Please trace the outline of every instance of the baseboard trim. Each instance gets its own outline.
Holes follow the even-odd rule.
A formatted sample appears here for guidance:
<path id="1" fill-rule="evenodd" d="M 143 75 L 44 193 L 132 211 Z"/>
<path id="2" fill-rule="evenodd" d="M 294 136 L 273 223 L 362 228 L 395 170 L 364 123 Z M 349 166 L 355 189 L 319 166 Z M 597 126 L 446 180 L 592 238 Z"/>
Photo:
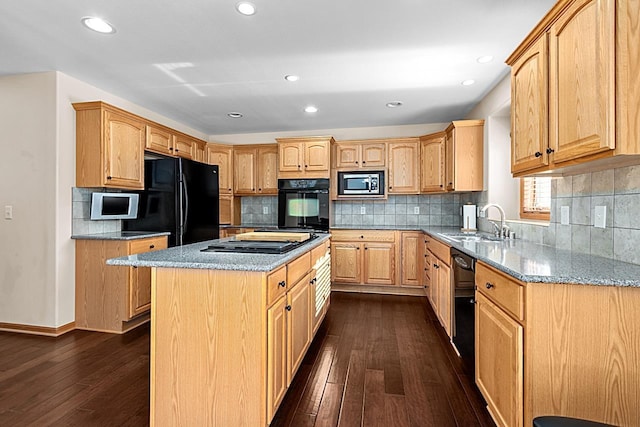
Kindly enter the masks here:
<path id="1" fill-rule="evenodd" d="M 0 322 L 0 331 L 20 333 L 37 335 L 57 337 L 75 329 L 75 322 L 71 322 L 56 328 L 39 326 L 28 325 L 8 323 L 4 323 Z"/>
<path id="2" fill-rule="evenodd" d="M 342 292 L 369 293 L 378 294 L 398 295 L 407 296 L 426 296 L 425 289 L 421 287 L 407 287 L 387 286 L 365 285 L 335 284 L 331 284 L 331 291 Z"/>

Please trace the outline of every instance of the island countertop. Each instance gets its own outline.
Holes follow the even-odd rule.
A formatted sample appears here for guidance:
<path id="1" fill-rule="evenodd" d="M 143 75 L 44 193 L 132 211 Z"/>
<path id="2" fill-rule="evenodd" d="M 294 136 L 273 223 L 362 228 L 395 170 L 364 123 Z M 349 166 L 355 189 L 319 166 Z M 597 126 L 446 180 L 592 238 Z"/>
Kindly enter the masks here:
<path id="1" fill-rule="evenodd" d="M 227 252 L 201 252 L 211 244 L 217 241 L 225 241 L 233 238 L 228 238 L 201 242 L 172 248 L 111 259 L 107 260 L 108 265 L 168 268 L 201 269 L 268 272 L 273 270 L 326 241 L 330 238 L 330 234 L 318 234 L 318 237 L 284 254 L 231 253 Z"/>

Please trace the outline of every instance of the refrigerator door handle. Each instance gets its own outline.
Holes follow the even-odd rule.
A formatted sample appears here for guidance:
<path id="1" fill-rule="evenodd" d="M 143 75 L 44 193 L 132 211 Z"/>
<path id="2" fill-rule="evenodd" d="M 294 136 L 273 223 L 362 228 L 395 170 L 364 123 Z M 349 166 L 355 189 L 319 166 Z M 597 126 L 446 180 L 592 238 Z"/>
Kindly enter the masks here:
<path id="1" fill-rule="evenodd" d="M 188 224 L 189 206 L 189 201 L 188 188 L 186 180 L 186 176 L 182 173 L 182 182 L 184 190 L 184 202 L 185 206 L 183 218 L 182 233 L 183 237 L 186 232 Z"/>

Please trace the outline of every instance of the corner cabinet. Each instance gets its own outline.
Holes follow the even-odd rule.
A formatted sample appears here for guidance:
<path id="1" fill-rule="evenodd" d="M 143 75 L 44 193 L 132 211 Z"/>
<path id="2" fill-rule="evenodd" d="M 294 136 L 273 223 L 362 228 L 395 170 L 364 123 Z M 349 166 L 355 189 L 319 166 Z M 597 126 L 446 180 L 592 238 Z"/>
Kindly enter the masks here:
<path id="1" fill-rule="evenodd" d="M 330 166 L 330 146 L 334 141 L 332 137 L 329 136 L 325 137 L 282 138 L 277 138 L 278 146 L 278 178 L 288 179 L 305 178 L 329 178 Z"/>
<path id="2" fill-rule="evenodd" d="M 76 187 L 101 187 L 131 189 L 144 189 L 144 151 L 146 136 L 146 123 L 136 116 L 102 102 L 73 103 L 76 114 Z"/>
<path id="3" fill-rule="evenodd" d="M 421 161 L 420 170 L 420 189 L 421 193 L 434 193 L 445 192 L 445 142 L 446 134 L 443 132 L 433 134 L 424 136 L 420 138 L 420 157 Z"/>
<path id="4" fill-rule="evenodd" d="M 106 259 L 159 250 L 167 248 L 167 236 L 130 240 L 76 240 L 76 328 L 101 332 L 124 333 L 149 320 L 149 312 L 151 305 L 151 268 L 139 267 L 107 266 Z"/>
<path id="5" fill-rule="evenodd" d="M 420 154 L 419 138 L 408 138 L 401 140 L 396 140 L 388 144 L 388 175 L 388 194 L 418 194 L 420 190 L 419 176 Z"/>
<path id="6" fill-rule="evenodd" d="M 452 122 L 446 130 L 445 143 L 445 183 L 447 191 L 483 191 L 483 158 L 484 120 L 464 120 Z"/>
<path id="7" fill-rule="evenodd" d="M 620 0 L 562 0 L 557 3 L 534 30 L 506 61 L 512 68 L 512 173 L 516 176 L 546 173 L 573 174 L 640 163 L 640 141 L 637 137 L 640 106 L 640 55 L 637 49 L 637 29 L 640 24 L 640 3 Z"/>

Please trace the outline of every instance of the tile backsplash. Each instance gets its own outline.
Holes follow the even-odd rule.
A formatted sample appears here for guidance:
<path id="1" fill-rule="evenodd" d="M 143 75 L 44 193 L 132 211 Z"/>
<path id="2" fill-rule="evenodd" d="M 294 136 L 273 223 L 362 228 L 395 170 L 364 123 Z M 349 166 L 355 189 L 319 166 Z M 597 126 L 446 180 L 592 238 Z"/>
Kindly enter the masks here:
<path id="1" fill-rule="evenodd" d="M 390 195 L 387 200 L 379 200 L 337 201 L 333 202 L 333 211 L 331 221 L 332 226 L 350 227 L 373 226 L 446 226 L 459 227 L 461 223 L 460 206 L 468 202 L 473 203 L 476 196 L 472 193 L 462 193 L 458 194 L 418 195 Z"/>
<path id="2" fill-rule="evenodd" d="M 640 237 L 640 166 L 627 167 L 571 176 L 554 178 L 552 182 L 551 218 L 548 224 L 541 225 L 508 221 L 508 224 L 518 237 L 563 249 L 586 253 L 631 263 L 640 264 L 640 252 L 637 248 Z M 604 206 L 606 210 L 606 228 L 598 228 L 594 226 L 596 206 Z M 561 224 L 560 214 L 563 207 L 569 208 L 569 224 Z M 492 227 L 485 219 L 479 219 L 480 230 L 491 231 Z M 485 203 L 486 192 L 482 194 L 479 205 Z"/>
<path id="3" fill-rule="evenodd" d="M 277 196 L 251 196 L 249 197 L 241 197 L 241 224 L 264 225 L 277 225 L 278 219 L 278 200 Z"/>
<path id="4" fill-rule="evenodd" d="M 91 194 L 96 191 L 104 191 L 102 189 L 78 188 L 74 187 L 72 190 L 72 234 L 76 235 L 95 234 L 121 231 L 123 223 L 119 220 L 104 220 L 94 221 L 90 220 Z"/>

